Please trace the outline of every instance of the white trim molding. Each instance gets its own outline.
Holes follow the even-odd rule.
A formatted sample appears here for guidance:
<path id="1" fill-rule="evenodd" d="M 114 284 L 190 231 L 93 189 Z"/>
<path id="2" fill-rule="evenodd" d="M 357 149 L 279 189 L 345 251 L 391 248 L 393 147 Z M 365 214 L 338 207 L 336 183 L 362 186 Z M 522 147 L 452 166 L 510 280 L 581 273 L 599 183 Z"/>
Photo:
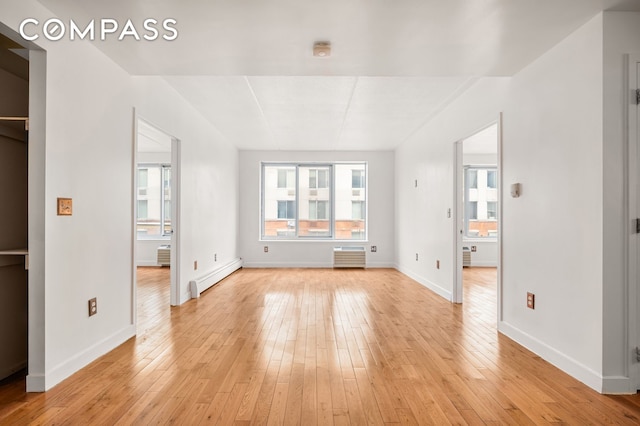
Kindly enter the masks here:
<path id="1" fill-rule="evenodd" d="M 442 297 L 451 302 L 453 295 L 451 291 L 444 288 L 432 282 L 425 278 L 413 273 L 407 269 L 399 265 L 396 268 L 397 270 L 420 284 Z"/>
<path id="2" fill-rule="evenodd" d="M 532 336 L 501 320 L 498 325 L 498 331 L 566 373 L 598 392 L 610 394 L 623 394 L 636 393 L 631 388 L 631 382 L 628 377 L 610 376 L 603 376 L 590 368 Z"/>
<path id="3" fill-rule="evenodd" d="M 28 375 L 26 380 L 27 386 L 27 392 L 43 392 L 48 390 L 89 364 L 101 356 L 109 352 L 136 335 L 136 329 L 135 325 L 128 325 L 128 326 L 100 341 L 69 359 L 63 362 L 44 374 Z"/>

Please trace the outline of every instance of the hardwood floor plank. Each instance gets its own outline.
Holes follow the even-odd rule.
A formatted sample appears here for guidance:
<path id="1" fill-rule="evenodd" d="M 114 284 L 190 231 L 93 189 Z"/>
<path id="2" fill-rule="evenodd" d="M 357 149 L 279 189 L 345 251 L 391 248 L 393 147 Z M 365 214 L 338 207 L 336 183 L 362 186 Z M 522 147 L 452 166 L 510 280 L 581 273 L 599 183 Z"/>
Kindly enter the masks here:
<path id="1" fill-rule="evenodd" d="M 169 270 L 165 268 L 139 268 L 137 336 L 98 359 L 44 394 L 25 394 L 24 375 L 0 382 L 0 425 L 65 424 L 219 424 L 256 425 L 277 424 L 332 425 L 389 424 L 504 424 L 523 425 L 557 423 L 582 425 L 640 424 L 640 395 L 602 396 L 496 331 L 496 271 L 490 268 L 464 268 L 465 304 L 453 305 L 396 270 L 242 269 L 181 307 L 169 307 Z"/>

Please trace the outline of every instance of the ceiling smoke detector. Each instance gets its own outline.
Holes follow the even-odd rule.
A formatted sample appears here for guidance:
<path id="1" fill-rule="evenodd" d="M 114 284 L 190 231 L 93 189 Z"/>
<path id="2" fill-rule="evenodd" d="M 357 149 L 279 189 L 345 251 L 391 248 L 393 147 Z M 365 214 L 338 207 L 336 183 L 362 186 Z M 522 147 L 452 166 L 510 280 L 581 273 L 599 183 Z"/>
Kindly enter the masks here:
<path id="1" fill-rule="evenodd" d="M 318 57 L 329 57 L 331 54 L 331 46 L 329 42 L 317 42 L 314 44 L 313 51 L 313 56 Z"/>

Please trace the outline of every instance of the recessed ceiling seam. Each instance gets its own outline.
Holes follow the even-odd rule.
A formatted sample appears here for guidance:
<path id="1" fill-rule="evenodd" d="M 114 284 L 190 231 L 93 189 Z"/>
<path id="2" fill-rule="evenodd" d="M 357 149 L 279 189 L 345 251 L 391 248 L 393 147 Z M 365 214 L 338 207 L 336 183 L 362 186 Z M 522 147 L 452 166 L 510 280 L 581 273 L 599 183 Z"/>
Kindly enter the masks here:
<path id="1" fill-rule="evenodd" d="M 359 77 L 355 77 L 354 83 L 353 83 L 348 101 L 344 112 L 338 134 L 332 147 L 334 150 L 340 145 L 340 141 L 347 118 L 348 115 L 351 108 L 352 101 L 359 81 Z"/>
<path id="2" fill-rule="evenodd" d="M 410 139 L 421 129 L 425 126 L 436 116 L 473 86 L 481 77 L 475 76 L 469 78 L 463 83 L 438 105 L 422 122 L 401 141 L 393 148 L 396 149 Z"/>
<path id="3" fill-rule="evenodd" d="M 276 140 L 274 132 L 268 119 L 267 118 L 265 113 L 250 82 L 248 77 L 244 75 L 244 79 L 247 85 L 253 99 L 260 112 L 260 114 L 265 123 L 269 133 L 269 137 L 273 145 L 279 150 L 281 149 L 280 143 Z"/>

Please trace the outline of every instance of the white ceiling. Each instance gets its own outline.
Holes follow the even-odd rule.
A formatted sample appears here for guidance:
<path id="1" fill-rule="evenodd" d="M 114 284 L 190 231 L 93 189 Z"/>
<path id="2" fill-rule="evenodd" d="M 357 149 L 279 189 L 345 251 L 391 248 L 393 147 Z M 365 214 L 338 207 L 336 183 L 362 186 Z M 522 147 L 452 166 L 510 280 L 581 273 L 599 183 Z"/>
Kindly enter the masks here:
<path id="1" fill-rule="evenodd" d="M 478 78 L 484 76 L 509 76 L 521 69 L 602 10 L 640 10 L 640 0 L 329 0 L 315 2 L 296 0 L 83 0 L 39 0 L 59 17 L 86 24 L 90 19 L 115 18 L 123 25 L 129 18 L 140 27 L 145 18 L 176 18 L 179 35 L 175 41 L 117 41 L 95 42 L 96 46 L 132 75 L 161 75 L 206 117 L 224 136 L 241 149 L 324 150 L 393 150 Z M 312 46 L 315 41 L 331 41 L 331 58 L 312 57 Z"/>
<path id="2" fill-rule="evenodd" d="M 470 136 L 463 140 L 463 150 L 464 154 L 490 154 L 495 155 L 498 151 L 498 127 L 496 123 Z"/>
<path id="3" fill-rule="evenodd" d="M 171 144 L 172 140 L 170 136 L 144 121 L 138 119 L 137 124 L 137 152 L 152 153 L 167 153 L 171 152 Z"/>

